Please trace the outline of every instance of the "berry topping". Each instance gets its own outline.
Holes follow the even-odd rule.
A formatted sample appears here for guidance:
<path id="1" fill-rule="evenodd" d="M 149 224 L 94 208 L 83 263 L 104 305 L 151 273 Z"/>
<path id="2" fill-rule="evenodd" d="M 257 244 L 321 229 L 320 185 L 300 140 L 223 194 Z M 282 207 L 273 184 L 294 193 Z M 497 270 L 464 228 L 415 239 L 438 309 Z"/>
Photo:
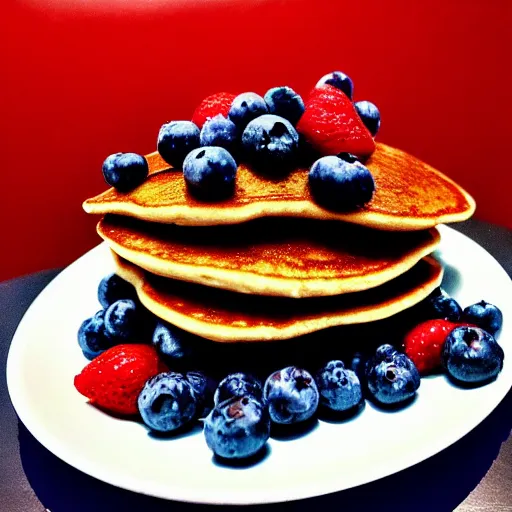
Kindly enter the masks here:
<path id="1" fill-rule="evenodd" d="M 215 404 L 217 404 L 233 397 L 251 396 L 261 401 L 263 391 L 261 382 L 253 376 L 242 373 L 235 373 L 227 376 L 220 382 L 215 392 L 214 398 Z"/>
<path id="2" fill-rule="evenodd" d="M 210 146 L 196 149 L 190 152 L 183 163 L 183 167 L 184 179 L 191 194 L 198 198 L 206 200 L 216 200 L 225 199 L 234 193 L 235 181 L 237 170 L 237 164 L 229 152 L 225 149 L 221 147 Z"/>
<path id="3" fill-rule="evenodd" d="M 269 114 L 274 114 L 284 118 L 294 125 L 298 122 L 304 111 L 304 103 L 301 97 L 292 89 L 286 86 L 276 87 L 271 89 L 265 94 L 264 99 L 268 107 Z"/>
<path id="4" fill-rule="evenodd" d="M 424 303 L 425 314 L 430 318 L 440 318 L 455 322 L 459 321 L 462 313 L 462 309 L 456 300 L 450 297 L 444 292 L 440 291 L 440 293 L 433 293 Z"/>
<path id="5" fill-rule="evenodd" d="M 207 445 L 216 455 L 228 459 L 237 459 L 246 458 L 257 453 L 266 443 L 270 435 L 270 421 L 267 409 L 256 399 L 250 396 L 232 398 L 217 405 L 206 418 L 204 422 L 204 434 Z"/>
<path id="6" fill-rule="evenodd" d="M 395 350 L 389 345 L 385 345 L 378 348 L 375 357 L 368 361 L 366 369 L 367 384 L 370 395 L 379 403 L 385 405 L 400 404 L 412 399 L 420 385 L 420 375 L 415 365 L 406 355 Z"/>
<path id="7" fill-rule="evenodd" d="M 281 424 L 292 424 L 304 421 L 312 417 L 318 408 L 319 400 L 319 394 L 317 386 L 312 376 L 305 370 L 290 366 L 274 373 L 269 376 L 266 381 L 264 387 L 264 401 L 268 404 L 270 417 L 273 422 Z"/>
<path id="8" fill-rule="evenodd" d="M 129 283 L 116 274 L 112 273 L 104 277 L 100 282 L 98 289 L 98 299 L 102 307 L 106 309 L 115 302 L 120 299 L 136 299 L 137 295 L 134 287 Z"/>
<path id="9" fill-rule="evenodd" d="M 321 158 L 314 163 L 309 173 L 309 184 L 312 195 L 317 202 L 328 208 L 336 210 L 350 210 L 362 206 L 371 200 L 375 187 L 373 177 L 368 169 L 358 161 L 350 163 L 335 156 L 327 156 Z"/>
<path id="10" fill-rule="evenodd" d="M 232 155 L 236 149 L 236 147 L 238 132 L 236 125 L 230 120 L 220 114 L 206 121 L 201 130 L 200 135 L 200 142 L 201 146 L 216 146 L 226 148 Z"/>
<path id="11" fill-rule="evenodd" d="M 380 117 L 380 113 L 376 105 L 368 101 L 364 100 L 353 103 L 356 111 L 366 127 L 369 131 L 372 136 L 375 137 L 379 130 L 381 121 Z"/>
<path id="12" fill-rule="evenodd" d="M 185 377 L 191 386 L 197 401 L 196 414 L 197 418 L 205 418 L 214 406 L 214 394 L 216 387 L 215 381 L 200 371 L 190 371 L 186 373 Z"/>
<path id="13" fill-rule="evenodd" d="M 135 188 L 144 182 L 148 175 L 149 169 L 147 161 L 143 156 L 133 153 L 118 153 L 108 156 L 105 160 L 102 167 L 103 176 L 106 182 L 120 192 L 127 192 Z"/>
<path id="14" fill-rule="evenodd" d="M 435 371 L 441 369 L 441 356 L 444 344 L 447 337 L 458 325 L 447 320 L 441 319 L 436 319 L 423 322 L 416 326 L 410 331 L 406 335 L 404 339 L 404 349 L 406 354 L 414 363 L 421 375 L 424 375 Z"/>
<path id="15" fill-rule="evenodd" d="M 358 377 L 354 371 L 344 368 L 343 362 L 339 360 L 332 360 L 320 369 L 317 375 L 316 381 L 320 395 L 320 404 L 334 411 L 347 411 L 360 405 L 363 399 L 361 385 Z"/>
<path id="16" fill-rule="evenodd" d="M 344 152 L 351 153 L 359 157 L 369 156 L 375 150 L 375 143 L 370 133 L 358 115 L 351 101 L 341 90 L 329 85 L 313 89 L 306 104 L 304 113 L 297 125 L 297 130 L 302 133 L 308 142 L 323 155 L 334 155 Z"/>
<path id="17" fill-rule="evenodd" d="M 334 87 L 344 92 L 345 95 L 350 99 L 352 99 L 353 93 L 353 83 L 351 79 L 345 73 L 338 71 L 333 72 L 325 75 L 317 82 L 316 87 L 320 87 L 325 85 L 329 85 Z"/>
<path id="18" fill-rule="evenodd" d="M 396 348 L 389 344 L 383 344 L 378 347 L 373 358 L 373 363 L 381 362 L 385 361 L 386 362 L 392 362 L 395 356 L 398 352 Z"/>
<path id="19" fill-rule="evenodd" d="M 256 93 L 248 92 L 239 95 L 234 99 L 229 110 L 229 119 L 234 122 L 236 126 L 243 130 L 250 121 L 261 115 L 268 113 L 268 109 L 264 99 Z"/>
<path id="20" fill-rule="evenodd" d="M 268 174 L 277 173 L 283 173 L 288 171 L 293 167 L 296 162 L 299 146 L 299 136 L 295 129 L 290 122 L 283 118 L 275 115 L 267 114 L 259 117 L 251 121 L 245 129 L 242 135 L 242 145 L 244 152 L 244 156 L 251 165 L 257 170 Z"/>
<path id="21" fill-rule="evenodd" d="M 85 320 L 81 325 L 78 332 L 78 341 L 79 345 L 82 350 L 84 355 L 87 359 L 91 360 L 112 346 L 112 342 L 105 331 L 104 316 L 105 318 L 105 310 L 100 310 L 92 317 Z"/>
<path id="22" fill-rule="evenodd" d="M 469 323 L 475 324 L 482 329 L 488 332 L 494 336 L 501 329 L 503 321 L 503 316 L 501 310 L 494 305 L 482 300 L 475 304 L 471 305 L 464 309 L 463 314 L 463 319 Z"/>
<path id="23" fill-rule="evenodd" d="M 143 324 L 143 320 L 144 310 L 140 303 L 129 299 L 120 299 L 109 306 L 105 313 L 105 317 L 104 321 L 106 334 L 117 343 L 124 342 L 131 342 L 135 341 Z"/>
<path id="24" fill-rule="evenodd" d="M 201 129 L 206 121 L 213 118 L 218 115 L 221 115 L 227 117 L 232 103 L 236 96 L 237 95 L 231 93 L 221 92 L 209 96 L 204 99 L 196 109 L 192 117 L 192 122 Z"/>
<path id="25" fill-rule="evenodd" d="M 159 372 L 158 357 L 156 351 L 148 345 L 136 344 L 125 344 L 110 348 L 91 361 L 74 380 L 74 385 L 78 391 L 89 399 L 91 403 L 112 412 L 125 415 L 137 414 L 137 398 L 147 380 Z"/>
<path id="26" fill-rule="evenodd" d="M 152 342 L 158 353 L 164 357 L 172 365 L 180 364 L 185 361 L 190 359 L 193 354 L 193 350 L 191 342 L 193 335 L 175 326 L 158 320 L 152 336 Z"/>
<path id="27" fill-rule="evenodd" d="M 189 121 L 171 121 L 160 128 L 157 141 L 157 149 L 162 158 L 168 163 L 174 167 L 181 167 L 185 158 L 190 151 L 200 146 L 200 130 L 195 124 Z"/>
<path id="28" fill-rule="evenodd" d="M 443 363 L 448 373 L 454 380 L 465 383 L 480 384 L 491 380 L 496 377 L 503 367 L 504 352 L 493 336 L 480 327 L 456 327 L 447 337 L 442 354 Z"/>
<path id="29" fill-rule="evenodd" d="M 138 397 L 137 403 L 140 414 L 145 424 L 153 430 L 161 432 L 171 432 L 189 423 L 195 417 L 197 401 L 191 384 L 182 374 L 173 372 L 165 372 L 152 377 L 145 384 Z"/>

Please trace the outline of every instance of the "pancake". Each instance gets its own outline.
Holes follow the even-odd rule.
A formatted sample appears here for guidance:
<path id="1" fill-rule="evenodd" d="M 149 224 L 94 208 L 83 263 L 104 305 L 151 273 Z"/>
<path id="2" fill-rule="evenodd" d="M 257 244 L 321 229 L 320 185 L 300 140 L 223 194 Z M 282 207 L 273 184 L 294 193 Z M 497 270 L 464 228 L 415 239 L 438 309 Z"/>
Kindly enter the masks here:
<path id="1" fill-rule="evenodd" d="M 411 307 L 425 298 L 442 282 L 442 266 L 431 257 L 426 257 L 401 276 L 385 284 L 367 291 L 328 297 L 297 299 L 277 297 L 265 297 L 237 293 L 166 278 L 149 273 L 122 259 L 113 253 L 119 275 L 134 285 L 141 301 L 146 308 L 162 319 L 198 336 L 220 342 L 267 341 L 289 339 L 334 326 L 371 322 L 385 318 Z"/>
<path id="2" fill-rule="evenodd" d="M 382 230 L 400 231 L 428 229 L 438 224 L 462 221 L 470 217 L 475 210 L 475 202 L 461 187 L 440 172 L 411 155 L 383 144 L 377 144 L 375 151 L 366 164 L 374 176 L 376 191 L 371 201 L 357 211 L 342 213 L 324 209 L 313 201 L 309 191 L 307 169 L 298 169 L 290 173 L 285 179 L 275 180 L 256 174 L 244 165 L 239 166 L 234 196 L 230 199 L 214 203 L 202 202 L 191 197 L 186 188 L 182 173 L 173 171 L 156 152 L 147 156 L 151 174 L 144 183 L 131 192 L 123 193 L 110 189 L 95 197 L 86 200 L 83 205 L 86 212 L 93 214 L 115 213 L 155 222 L 199 226 L 240 223 L 257 218 L 271 216 L 287 216 L 327 220 L 334 219 Z"/>
<path id="3" fill-rule="evenodd" d="M 150 223 L 126 217 L 109 215 L 100 221 L 97 228 L 99 234 L 118 255 L 153 274 L 244 293 L 298 298 L 335 295 L 360 291 L 377 286 L 398 276 L 412 267 L 423 257 L 433 252 L 441 240 L 436 229 L 412 232 L 382 232 L 335 221 L 320 222 L 315 220 L 286 218 L 278 219 L 264 218 L 237 225 L 204 227 L 188 227 Z"/>

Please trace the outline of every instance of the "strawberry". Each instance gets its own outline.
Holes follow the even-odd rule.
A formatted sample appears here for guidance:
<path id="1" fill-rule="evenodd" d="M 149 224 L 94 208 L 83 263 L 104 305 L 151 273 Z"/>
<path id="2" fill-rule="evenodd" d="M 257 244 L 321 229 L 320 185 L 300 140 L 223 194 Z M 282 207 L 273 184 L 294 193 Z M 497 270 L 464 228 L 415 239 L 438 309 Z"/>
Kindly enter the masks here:
<path id="1" fill-rule="evenodd" d="M 201 129 L 206 120 L 210 119 L 220 114 L 227 118 L 231 105 L 236 96 L 236 95 L 230 93 L 222 92 L 206 97 L 196 109 L 192 117 L 192 121 Z"/>
<path id="2" fill-rule="evenodd" d="M 404 349 L 407 356 L 413 361 L 421 375 L 429 374 L 440 368 L 441 364 L 441 353 L 446 339 L 453 329 L 457 327 L 470 325 L 465 323 L 456 323 L 443 319 L 434 319 L 425 321 L 416 326 L 407 333 L 404 339 Z"/>
<path id="3" fill-rule="evenodd" d="M 352 102 L 341 90 L 330 85 L 323 85 L 312 90 L 305 106 L 305 111 L 297 125 L 297 129 L 312 146 L 323 155 L 336 155 L 342 152 L 350 153 L 360 157 L 369 156 L 375 149 L 375 144 L 371 135 L 358 115 Z"/>
<path id="4" fill-rule="evenodd" d="M 77 390 L 89 399 L 91 403 L 111 412 L 123 415 L 132 415 L 138 413 L 137 399 L 146 381 L 161 371 L 157 353 L 152 346 L 140 344 L 121 344 L 108 349 L 90 362 L 74 379 L 74 384 Z"/>

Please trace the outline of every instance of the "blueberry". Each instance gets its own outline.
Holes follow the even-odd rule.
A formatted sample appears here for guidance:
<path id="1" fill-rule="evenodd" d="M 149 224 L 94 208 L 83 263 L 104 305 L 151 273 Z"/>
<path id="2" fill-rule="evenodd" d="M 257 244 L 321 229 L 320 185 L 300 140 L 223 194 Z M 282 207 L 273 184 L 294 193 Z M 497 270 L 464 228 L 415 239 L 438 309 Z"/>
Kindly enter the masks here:
<path id="1" fill-rule="evenodd" d="M 462 313 L 462 309 L 456 300 L 441 291 L 440 293 L 434 293 L 427 299 L 425 304 L 426 308 L 426 314 L 431 318 L 437 318 L 446 319 L 453 322 L 459 321 Z"/>
<path id="2" fill-rule="evenodd" d="M 144 157 L 135 153 L 116 153 L 107 157 L 103 163 L 102 170 L 104 178 L 107 184 L 122 192 L 127 192 L 135 188 L 144 182 L 148 175 L 149 171 L 148 163 Z"/>
<path id="3" fill-rule="evenodd" d="M 503 321 L 503 316 L 501 310 L 494 305 L 482 300 L 475 304 L 471 305 L 464 309 L 463 314 L 463 319 L 469 323 L 472 323 L 478 326 L 494 336 L 501 329 Z"/>
<path id="4" fill-rule="evenodd" d="M 193 354 L 193 350 L 191 344 L 192 335 L 185 331 L 168 323 L 162 321 L 158 321 L 154 330 L 152 337 L 152 342 L 158 353 L 162 355 L 173 363 L 179 363 L 189 359 Z"/>
<path id="5" fill-rule="evenodd" d="M 137 296 L 135 289 L 130 283 L 126 281 L 116 274 L 112 273 L 104 277 L 100 282 L 98 289 L 98 299 L 101 305 L 105 309 L 118 300 L 123 299 L 128 299 L 135 300 Z"/>
<path id="6" fill-rule="evenodd" d="M 233 101 L 228 114 L 230 120 L 242 131 L 250 121 L 268 112 L 268 109 L 264 99 L 256 93 L 248 92 L 247 93 L 243 93 L 237 96 Z"/>
<path id="7" fill-rule="evenodd" d="M 195 416 L 197 401 L 192 387 L 182 374 L 173 372 L 165 372 L 150 378 L 145 384 L 138 398 L 138 408 L 144 423 L 153 430 L 161 432 L 171 432 L 190 423 Z"/>
<path id="8" fill-rule="evenodd" d="M 380 127 L 381 120 L 380 117 L 380 113 L 377 107 L 372 103 L 368 101 L 359 101 L 354 103 L 354 106 L 357 112 L 363 123 L 366 127 L 372 136 L 375 137 Z"/>
<path id="9" fill-rule="evenodd" d="M 338 71 L 333 72 L 323 76 L 318 82 L 315 87 L 318 87 L 324 85 L 330 85 L 335 87 L 339 89 L 344 92 L 349 99 L 352 99 L 353 93 L 353 82 L 345 73 Z"/>
<path id="10" fill-rule="evenodd" d="M 396 348 L 389 344 L 384 344 L 379 346 L 376 350 L 375 354 L 371 361 L 367 361 L 373 363 L 385 361 L 388 362 L 392 362 L 395 356 L 395 355 L 399 353 Z"/>
<path id="11" fill-rule="evenodd" d="M 478 327 L 457 327 L 448 335 L 443 348 L 442 356 L 443 364 L 450 376 L 457 381 L 465 383 L 483 383 L 491 380 L 496 377 L 503 367 L 504 351 L 496 341 L 493 335 Z"/>
<path id="12" fill-rule="evenodd" d="M 213 146 L 222 147 L 229 151 L 231 155 L 236 152 L 236 148 L 238 135 L 238 131 L 236 125 L 230 120 L 219 114 L 205 122 L 200 133 L 200 142 L 201 146 Z"/>
<path id="13" fill-rule="evenodd" d="M 270 421 L 267 409 L 258 400 L 251 396 L 233 398 L 217 405 L 210 413 L 204 421 L 204 433 L 206 442 L 209 448 L 218 456 L 229 459 L 243 459 L 255 454 L 264 446 L 270 435 Z"/>
<path id="14" fill-rule="evenodd" d="M 162 158 L 168 163 L 174 167 L 181 167 L 185 158 L 190 151 L 200 146 L 200 131 L 198 127 L 190 121 L 173 121 L 166 124 L 162 125 L 159 132 L 157 142 L 157 149 Z"/>
<path id="15" fill-rule="evenodd" d="M 362 403 L 363 399 L 361 385 L 359 379 L 354 371 L 344 368 L 343 362 L 339 360 L 332 360 L 319 370 L 316 380 L 320 397 L 320 404 L 334 411 L 347 411 L 356 407 Z"/>
<path id="16" fill-rule="evenodd" d="M 276 87 L 271 89 L 265 94 L 264 99 L 268 107 L 269 114 L 274 114 L 284 118 L 294 125 L 296 125 L 303 113 L 305 109 L 304 103 L 301 97 L 294 90 L 287 86 L 280 87 Z"/>
<path id="17" fill-rule="evenodd" d="M 309 172 L 309 184 L 312 195 L 321 205 L 338 210 L 349 210 L 363 205 L 371 200 L 375 187 L 373 177 L 368 169 L 358 161 L 351 163 L 334 156 L 325 156 L 316 161 Z"/>
<path id="18" fill-rule="evenodd" d="M 104 351 L 112 346 L 112 342 L 105 332 L 105 323 L 104 325 L 105 310 L 100 310 L 92 317 L 85 320 L 81 325 L 78 332 L 78 341 L 79 345 L 82 350 L 85 357 L 90 360 L 94 359 Z"/>
<path id="19" fill-rule="evenodd" d="M 415 394 L 420 385 L 420 375 L 414 363 L 404 354 L 397 351 L 389 345 L 383 345 L 377 349 L 375 356 L 368 361 L 366 369 L 367 385 L 370 395 L 378 402 L 385 405 L 398 404 L 406 401 L 412 398 Z"/>
<path id="20" fill-rule="evenodd" d="M 242 147 L 247 161 L 258 170 L 269 174 L 284 173 L 290 170 L 296 164 L 299 146 L 299 137 L 297 132 L 289 121 L 276 115 L 266 114 L 251 121 L 245 129 L 242 135 Z"/>
<path id="21" fill-rule="evenodd" d="M 214 398 L 215 404 L 217 404 L 233 397 L 252 396 L 257 400 L 261 400 L 263 391 L 261 382 L 254 376 L 243 373 L 232 373 L 225 377 L 219 384 L 215 392 Z"/>
<path id="22" fill-rule="evenodd" d="M 140 304 L 128 299 L 120 299 L 109 306 L 105 313 L 105 330 L 107 335 L 117 343 L 125 342 L 136 341 L 144 320 L 143 315 L 143 310 Z"/>
<path id="23" fill-rule="evenodd" d="M 269 408 L 269 413 L 272 421 L 281 424 L 291 424 L 300 422 L 311 418 L 318 408 L 319 400 L 319 394 L 317 386 L 312 376 L 306 370 L 300 369 L 294 366 L 290 366 L 271 374 L 267 379 L 264 386 L 264 399 Z"/>
<path id="24" fill-rule="evenodd" d="M 213 408 L 214 404 L 214 394 L 216 387 L 216 382 L 202 372 L 194 370 L 196 371 L 190 371 L 185 374 L 185 378 L 189 382 L 191 386 L 197 401 L 196 414 L 198 418 L 205 418 Z"/>
<path id="25" fill-rule="evenodd" d="M 218 200 L 225 199 L 234 193 L 235 182 L 237 170 L 237 164 L 229 152 L 224 148 L 212 146 L 196 149 L 190 152 L 185 159 L 183 166 L 184 179 L 191 194 L 200 199 L 207 200 Z"/>

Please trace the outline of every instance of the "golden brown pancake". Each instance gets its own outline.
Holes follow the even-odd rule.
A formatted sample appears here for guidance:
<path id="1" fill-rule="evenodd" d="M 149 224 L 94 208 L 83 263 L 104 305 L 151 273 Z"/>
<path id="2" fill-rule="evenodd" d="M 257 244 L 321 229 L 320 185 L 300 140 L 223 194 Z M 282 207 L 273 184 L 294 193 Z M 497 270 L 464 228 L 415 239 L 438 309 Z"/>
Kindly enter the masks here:
<path id="1" fill-rule="evenodd" d="M 202 202 L 191 197 L 186 188 L 182 173 L 171 169 L 156 152 L 147 156 L 151 174 L 145 182 L 133 191 L 125 193 L 110 189 L 99 195 L 85 201 L 83 205 L 86 212 L 94 214 L 122 214 L 153 222 L 200 226 L 241 223 L 256 218 L 271 216 L 285 216 L 321 219 L 335 219 L 383 230 L 400 231 L 427 229 L 441 223 L 457 222 L 469 218 L 475 210 L 474 200 L 458 185 L 440 172 L 411 155 L 383 144 L 376 144 L 376 150 L 366 164 L 374 176 L 376 191 L 371 201 L 356 211 L 345 213 L 328 210 L 318 205 L 311 196 L 308 185 L 308 169 L 296 169 L 285 178 L 273 180 L 255 173 L 245 166 L 239 166 L 234 196 L 230 199 L 214 203 Z"/>
<path id="2" fill-rule="evenodd" d="M 401 276 L 385 284 L 367 291 L 328 297 L 297 299 L 278 297 L 266 297 L 237 293 L 166 278 L 149 273 L 122 259 L 113 253 L 119 275 L 134 285 L 143 305 L 160 318 L 187 331 L 208 339 L 220 342 L 265 341 L 289 339 L 334 326 L 371 322 L 389 317 L 414 305 L 426 297 L 440 284 L 442 277 L 442 268 L 432 257 L 426 257 Z"/>
<path id="3" fill-rule="evenodd" d="M 383 232 L 335 221 L 320 222 L 316 220 L 287 218 L 267 218 L 254 220 L 244 224 L 206 227 L 188 227 L 151 223 L 126 217 L 109 215 L 100 221 L 97 228 L 100 235 L 118 255 L 153 274 L 244 293 L 293 297 L 297 298 L 334 295 L 365 290 L 379 285 L 402 274 L 435 249 L 441 240 L 436 229 L 411 232 Z"/>

